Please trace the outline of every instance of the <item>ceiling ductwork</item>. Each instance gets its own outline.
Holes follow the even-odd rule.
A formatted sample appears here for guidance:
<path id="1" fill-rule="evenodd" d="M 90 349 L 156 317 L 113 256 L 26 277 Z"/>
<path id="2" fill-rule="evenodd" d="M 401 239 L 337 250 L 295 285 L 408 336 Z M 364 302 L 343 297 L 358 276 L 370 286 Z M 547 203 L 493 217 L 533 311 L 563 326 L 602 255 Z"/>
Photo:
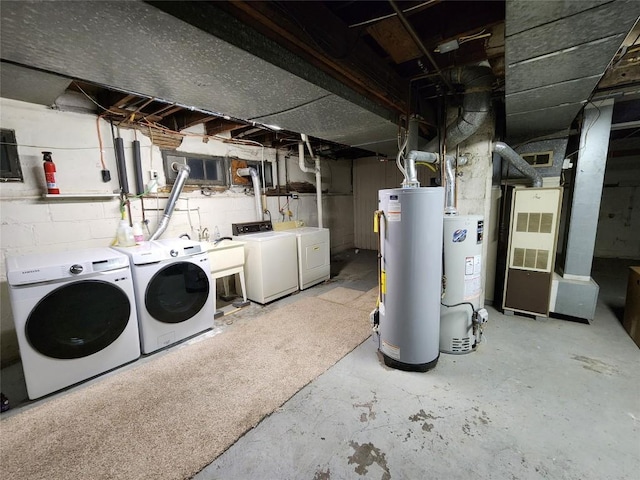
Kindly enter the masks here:
<path id="1" fill-rule="evenodd" d="M 494 152 L 499 155 L 517 170 L 531 180 L 533 187 L 542 187 L 543 183 L 542 177 L 538 171 L 509 146 L 503 142 L 495 142 L 493 146 L 494 148 Z"/>
<path id="2" fill-rule="evenodd" d="M 478 130 L 489 114 L 491 109 L 491 95 L 494 76 L 490 67 L 476 66 L 455 69 L 446 72 L 445 77 L 451 84 L 464 86 L 464 97 L 460 113 L 456 119 L 446 128 L 445 141 L 446 150 L 448 151 L 465 140 Z M 421 149 L 430 152 L 439 152 L 439 138 L 435 137 Z"/>

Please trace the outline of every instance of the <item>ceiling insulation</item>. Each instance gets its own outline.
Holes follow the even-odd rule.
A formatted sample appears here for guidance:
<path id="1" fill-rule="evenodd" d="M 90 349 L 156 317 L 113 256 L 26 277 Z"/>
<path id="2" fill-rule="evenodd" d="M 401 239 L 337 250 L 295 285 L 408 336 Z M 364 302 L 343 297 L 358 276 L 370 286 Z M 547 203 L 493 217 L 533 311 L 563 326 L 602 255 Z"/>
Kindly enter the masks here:
<path id="1" fill-rule="evenodd" d="M 590 98 L 596 86 L 637 18 L 637 10 L 631 1 L 588 0 L 577 2 L 539 1 L 532 9 L 532 2 L 508 0 L 506 4 L 506 66 L 505 93 L 507 135 L 509 140 L 514 142 L 560 131 L 567 132 L 576 116 Z"/>
<path id="2" fill-rule="evenodd" d="M 550 134 L 566 135 L 579 112 L 594 93 L 612 95 L 621 87 L 638 90 L 636 41 L 627 35 L 638 17 L 636 0 L 584 0 L 580 1 L 518 0 L 355 2 L 351 1 L 273 2 L 144 2 L 140 1 L 54 2 L 3 0 L 1 22 L 2 96 L 50 106 L 72 79 L 105 87 L 113 93 L 134 94 L 132 101 L 151 99 L 155 102 L 139 114 L 145 118 L 159 111 L 158 122 L 175 129 L 203 121 L 207 131 L 249 136 L 255 127 L 268 125 L 389 156 L 396 156 L 398 125 L 406 114 L 422 115 L 421 130 L 427 139 L 435 136 L 444 103 L 454 107 L 460 95 L 448 95 L 442 72 L 488 61 L 495 77 L 492 99 L 506 108 L 506 140 L 513 144 Z M 442 44 L 455 46 L 448 52 L 438 51 Z"/>

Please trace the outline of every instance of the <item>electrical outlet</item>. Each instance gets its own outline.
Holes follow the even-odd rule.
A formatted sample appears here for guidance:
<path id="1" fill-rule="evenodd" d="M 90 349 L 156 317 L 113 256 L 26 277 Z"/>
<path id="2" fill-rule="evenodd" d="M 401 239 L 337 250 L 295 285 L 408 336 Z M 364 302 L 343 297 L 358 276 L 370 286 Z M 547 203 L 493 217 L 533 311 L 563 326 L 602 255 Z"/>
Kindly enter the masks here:
<path id="1" fill-rule="evenodd" d="M 150 180 L 158 179 L 158 171 L 156 170 L 149 170 L 149 174 Z"/>

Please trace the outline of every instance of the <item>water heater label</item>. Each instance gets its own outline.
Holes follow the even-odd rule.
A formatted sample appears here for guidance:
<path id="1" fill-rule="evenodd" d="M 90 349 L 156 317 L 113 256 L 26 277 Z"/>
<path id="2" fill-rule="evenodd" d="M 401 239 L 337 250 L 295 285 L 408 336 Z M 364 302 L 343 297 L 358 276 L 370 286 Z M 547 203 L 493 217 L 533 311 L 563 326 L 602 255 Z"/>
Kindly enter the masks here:
<path id="1" fill-rule="evenodd" d="M 386 355 L 396 360 L 400 360 L 400 347 L 394 345 L 389 343 L 384 340 L 382 340 L 380 350 Z"/>
<path id="2" fill-rule="evenodd" d="M 464 300 L 467 301 L 474 299 L 480 296 L 481 292 L 481 273 L 482 265 L 481 254 L 465 257 L 464 295 Z"/>
<path id="3" fill-rule="evenodd" d="M 401 204 L 397 197 L 398 196 L 391 196 L 388 205 L 387 220 L 391 222 L 397 222 L 401 221 Z M 397 199 L 394 201 L 394 197 Z"/>
<path id="4" fill-rule="evenodd" d="M 452 240 L 455 244 L 456 243 L 464 242 L 466 238 L 467 234 L 467 230 L 465 229 L 458 229 L 453 233 Z"/>
<path id="5" fill-rule="evenodd" d="M 473 275 L 474 265 L 474 258 L 472 257 L 466 257 L 465 260 L 465 276 L 469 275 Z"/>

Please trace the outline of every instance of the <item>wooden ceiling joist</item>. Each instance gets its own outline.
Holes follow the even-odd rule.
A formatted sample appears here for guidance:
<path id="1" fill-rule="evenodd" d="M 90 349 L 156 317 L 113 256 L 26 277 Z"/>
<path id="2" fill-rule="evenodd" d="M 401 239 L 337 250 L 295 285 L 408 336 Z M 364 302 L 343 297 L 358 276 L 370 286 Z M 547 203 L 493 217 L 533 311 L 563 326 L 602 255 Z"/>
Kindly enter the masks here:
<path id="1" fill-rule="evenodd" d="M 166 117 L 183 109 L 182 108 L 182 107 L 169 104 L 170 105 L 166 105 L 160 109 L 152 113 L 152 115 L 162 118 Z"/>

